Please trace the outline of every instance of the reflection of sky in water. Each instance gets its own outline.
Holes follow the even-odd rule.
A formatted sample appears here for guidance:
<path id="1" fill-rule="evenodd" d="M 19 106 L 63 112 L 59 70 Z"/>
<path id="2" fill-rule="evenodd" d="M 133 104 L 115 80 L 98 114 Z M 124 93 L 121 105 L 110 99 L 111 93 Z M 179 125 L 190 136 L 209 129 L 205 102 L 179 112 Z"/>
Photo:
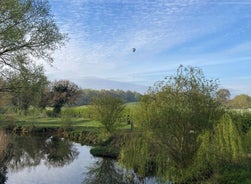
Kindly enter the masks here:
<path id="1" fill-rule="evenodd" d="M 82 173 L 86 173 L 88 170 L 88 166 L 92 165 L 94 163 L 98 160 L 98 158 L 94 158 L 89 152 L 90 148 L 89 146 L 82 146 L 79 144 L 74 144 L 74 145 L 80 153 L 76 159 L 70 164 L 63 167 L 49 167 L 45 165 L 45 162 L 46 161 L 42 160 L 41 164 L 35 167 L 27 168 L 20 170 L 22 171 L 16 172 L 11 172 L 11 170 L 8 170 L 8 174 L 7 175 L 8 179 L 6 183 L 7 184 L 72 184 L 70 183 L 76 184 L 81 183 L 84 177 Z"/>
<path id="2" fill-rule="evenodd" d="M 122 169 L 116 161 L 114 162 L 111 160 L 104 160 L 101 158 L 97 158 L 93 157 L 90 153 L 90 146 L 82 146 L 79 144 L 73 143 L 73 149 L 79 153 L 77 157 L 75 157 L 72 162 L 68 163 L 63 166 L 55 166 L 48 164 L 48 160 L 41 159 L 40 164 L 36 166 L 31 166 L 21 167 L 21 169 L 14 169 L 8 168 L 7 171 L 8 171 L 7 176 L 8 178 L 6 184 L 86 184 L 87 180 L 91 183 L 98 181 L 98 183 L 102 184 L 104 180 L 111 182 L 114 184 L 116 184 L 120 181 L 124 180 L 126 169 Z M 134 173 L 130 172 L 132 175 L 133 179 L 133 183 L 138 184 L 138 183 L 151 184 L 155 184 L 157 183 L 155 178 L 141 178 L 143 179 L 140 183 L 137 177 Z M 96 175 L 87 175 L 93 167 L 95 170 L 101 167 L 101 172 Z M 126 180 L 122 183 L 131 183 L 132 180 Z M 103 171 L 108 171 L 104 173 Z"/>

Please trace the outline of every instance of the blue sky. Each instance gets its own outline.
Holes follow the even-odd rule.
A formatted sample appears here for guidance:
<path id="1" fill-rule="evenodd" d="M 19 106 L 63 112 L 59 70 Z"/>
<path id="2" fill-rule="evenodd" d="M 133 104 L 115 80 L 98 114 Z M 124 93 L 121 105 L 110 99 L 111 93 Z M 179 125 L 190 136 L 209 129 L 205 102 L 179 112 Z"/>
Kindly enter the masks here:
<path id="1" fill-rule="evenodd" d="M 251 0 L 151 0 L 49 0 L 52 12 L 61 31 L 68 33 L 70 39 L 66 46 L 54 53 L 55 60 L 52 67 L 46 66 L 46 72 L 50 80 L 68 79 L 75 82 L 82 88 L 106 89 L 115 88 L 135 90 L 144 92 L 157 81 L 162 80 L 167 76 L 174 74 L 179 65 L 192 66 L 201 68 L 207 78 L 220 79 L 220 88 L 228 88 L 233 96 L 244 93 L 251 95 Z M 136 52 L 132 52 L 132 48 L 136 48 Z"/>

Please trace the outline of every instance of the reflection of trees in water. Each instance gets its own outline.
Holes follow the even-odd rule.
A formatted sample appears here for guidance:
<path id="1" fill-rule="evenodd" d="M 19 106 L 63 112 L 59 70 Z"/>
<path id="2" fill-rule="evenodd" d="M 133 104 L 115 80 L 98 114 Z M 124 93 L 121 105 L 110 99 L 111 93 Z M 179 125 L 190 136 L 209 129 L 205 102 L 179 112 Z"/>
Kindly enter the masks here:
<path id="1" fill-rule="evenodd" d="M 30 167 L 39 165 L 41 160 L 44 157 L 42 151 L 41 151 L 43 147 L 43 143 L 46 139 L 43 137 L 38 137 L 20 136 L 15 136 L 11 144 L 10 153 L 11 151 L 11 157 L 12 157 L 8 164 L 8 167 L 12 169 L 13 171 L 17 171 L 22 169 L 26 167 L 26 166 Z"/>
<path id="2" fill-rule="evenodd" d="M 89 168 L 89 171 L 86 176 L 88 176 L 87 177 L 83 183 L 90 184 L 97 184 L 102 183 L 106 184 L 121 183 L 119 182 L 123 181 L 123 174 L 120 170 L 116 168 L 114 163 L 113 160 L 107 159 L 100 159 L 93 165 L 94 166 Z"/>
<path id="3" fill-rule="evenodd" d="M 0 129 L 0 166 L 2 166 L 6 159 L 7 153 L 7 147 L 9 143 L 9 137 L 4 131 Z"/>
<path id="4" fill-rule="evenodd" d="M 4 184 L 7 180 L 7 175 L 6 177 L 7 173 L 7 167 L 6 166 L 2 166 L 1 164 L 0 169 L 0 184 Z"/>
<path id="5" fill-rule="evenodd" d="M 79 153 L 71 141 L 61 138 L 53 137 L 46 141 L 45 151 L 46 155 L 47 155 L 45 164 L 48 166 L 61 167 L 65 165 L 69 164 L 77 157 Z"/>
<path id="6" fill-rule="evenodd" d="M 99 160 L 93 165 L 94 166 L 88 168 L 89 170 L 86 174 L 86 178 L 84 178 L 83 184 L 101 184 L 99 183 L 106 184 L 116 184 L 118 183 L 123 184 L 134 183 L 131 173 L 129 178 L 129 174 L 127 178 L 127 175 L 125 171 L 117 165 L 115 160 L 111 159 L 104 158 Z"/>
<path id="7" fill-rule="evenodd" d="M 10 156 L 12 157 L 7 164 L 8 168 L 12 169 L 14 171 L 18 171 L 27 167 L 33 167 L 38 166 L 43 159 L 48 167 L 54 166 L 53 167 L 63 166 L 70 163 L 78 156 L 78 152 L 70 141 L 63 139 L 57 138 L 53 138 L 48 139 L 47 137 L 39 136 L 41 137 L 27 136 L 16 136 L 13 140 L 11 144 L 10 151 Z"/>
<path id="8" fill-rule="evenodd" d="M 5 165 L 8 160 L 9 157 L 7 156 L 9 155 L 8 150 L 7 148 L 10 140 L 9 136 L 2 130 L 0 128 L 0 184 L 4 184 L 7 180 L 7 169 L 6 165 Z"/>
<path id="9" fill-rule="evenodd" d="M 164 184 L 164 182 L 162 182 L 156 178 L 154 177 L 149 177 L 151 178 L 145 177 L 141 177 L 137 175 L 134 171 L 125 169 L 119 166 L 116 160 L 105 158 L 101 158 L 96 162 L 94 163 L 92 167 L 88 167 L 89 171 L 87 172 L 85 177 L 82 183 L 85 184 L 119 184 L 147 184 L 160 183 Z"/>

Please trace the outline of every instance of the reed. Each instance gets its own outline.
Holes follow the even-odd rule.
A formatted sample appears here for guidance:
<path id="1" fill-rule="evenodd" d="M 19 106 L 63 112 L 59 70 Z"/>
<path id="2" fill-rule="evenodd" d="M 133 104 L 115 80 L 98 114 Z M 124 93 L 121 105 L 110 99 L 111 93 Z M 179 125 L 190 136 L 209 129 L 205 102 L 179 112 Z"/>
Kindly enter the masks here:
<path id="1" fill-rule="evenodd" d="M 6 154 L 6 151 L 8 144 L 9 141 L 8 136 L 4 131 L 0 129 L 0 162 L 1 164 L 4 159 Z"/>

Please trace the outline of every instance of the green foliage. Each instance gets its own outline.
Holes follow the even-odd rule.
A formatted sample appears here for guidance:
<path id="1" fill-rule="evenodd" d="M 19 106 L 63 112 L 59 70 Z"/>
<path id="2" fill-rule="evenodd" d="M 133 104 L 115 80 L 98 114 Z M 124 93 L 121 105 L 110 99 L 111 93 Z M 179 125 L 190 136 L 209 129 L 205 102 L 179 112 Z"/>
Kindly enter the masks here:
<path id="1" fill-rule="evenodd" d="M 250 107 L 251 107 L 251 97 L 245 94 L 240 94 L 242 95 L 238 95 L 233 99 L 231 100 L 230 105 L 232 108 L 239 109 L 246 109 Z"/>
<path id="2" fill-rule="evenodd" d="M 104 157 L 113 158 L 117 158 L 119 154 L 119 150 L 113 147 L 105 146 L 99 146 L 92 148 L 90 151 L 90 152 L 93 156 Z"/>
<path id="3" fill-rule="evenodd" d="M 242 138 L 240 132 L 232 121 L 232 120 L 230 116 L 231 115 L 225 114 L 220 120 L 218 124 L 216 125 L 214 130 L 215 134 L 214 133 L 215 139 L 213 144 L 218 147 L 216 147 L 215 153 L 218 153 L 218 159 L 221 159 L 233 162 L 238 161 L 244 157 L 244 151 Z"/>
<path id="4" fill-rule="evenodd" d="M 247 151 L 249 157 L 251 157 L 251 129 L 249 129 L 249 130 L 246 134 L 244 138 L 244 142 L 245 148 Z"/>
<path id="5" fill-rule="evenodd" d="M 6 134 L 1 128 L 0 131 L 0 164 L 1 166 L 4 159 L 6 152 L 5 152 L 9 142 L 9 138 Z"/>
<path id="6" fill-rule="evenodd" d="M 11 95 L 3 89 L 7 88 L 6 87 L 6 81 L 2 78 L 0 76 L 0 113 L 4 112 L 11 103 L 10 104 L 11 96 Z"/>
<path id="7" fill-rule="evenodd" d="M 0 0 L 0 44 L 1 42 L 0 51 L 0 64 L 13 69 L 20 69 L 18 68 L 20 61 L 15 60 L 16 57 L 21 56 L 33 57 L 38 58 L 47 59 L 48 61 L 52 61 L 51 55 L 53 51 L 63 45 L 66 35 L 60 33 L 58 28 L 55 23 L 53 17 L 50 13 L 50 9 L 47 0 L 35 1 L 37 0 Z"/>
<path id="8" fill-rule="evenodd" d="M 251 182 L 251 175 L 250 177 L 251 169 L 251 162 L 250 160 L 248 161 L 237 163 L 232 163 L 228 164 L 223 168 L 222 168 L 221 172 L 216 178 L 218 183 L 221 184 L 250 184 Z"/>
<path id="9" fill-rule="evenodd" d="M 240 113 L 241 112 L 231 111 L 231 114 L 230 112 L 231 117 L 238 128 L 243 134 L 245 134 L 250 130 L 251 126 L 251 112 L 247 111 L 244 111 Z"/>
<path id="10" fill-rule="evenodd" d="M 116 124 L 123 112 L 124 108 L 123 101 L 120 99 L 112 96 L 106 93 L 103 94 L 93 99 L 92 105 L 93 111 L 93 112 L 95 115 L 96 119 L 102 123 L 106 131 L 110 133 L 114 131 L 116 128 Z"/>
<path id="11" fill-rule="evenodd" d="M 18 108 L 22 110 L 27 110 L 31 105 L 37 107 L 41 99 L 41 94 L 45 87 L 48 83 L 46 76 L 44 75 L 44 71 L 42 66 L 37 66 L 33 65 L 28 67 L 20 67 L 20 70 L 13 72 L 13 71 L 8 72 L 8 76 L 7 87 L 8 91 L 12 96 L 12 103 Z M 22 60 L 26 58 L 20 58 Z"/>
<path id="12" fill-rule="evenodd" d="M 165 145 L 164 147 L 157 142 L 153 134 L 149 131 L 147 132 L 132 132 L 128 137 L 127 135 L 125 143 L 122 147 L 119 158 L 120 163 L 122 163 L 125 167 L 134 169 L 135 173 L 136 171 L 138 175 L 144 176 L 157 174 L 155 175 L 163 177 L 168 173 L 166 173 L 167 165 L 166 165 L 168 161 L 167 159 L 163 157 L 166 153 L 167 150 Z M 154 167 L 157 166 L 157 168 Z"/>
<path id="13" fill-rule="evenodd" d="M 53 109 L 47 109 L 45 110 L 47 117 L 56 117 L 56 116 L 53 111 Z"/>
<path id="14" fill-rule="evenodd" d="M 63 110 L 65 111 L 61 111 L 60 118 L 61 116 L 61 120 L 63 124 L 64 128 L 70 128 L 72 125 L 72 118 L 74 111 L 72 109 L 68 108 L 66 109 Z"/>
<path id="15" fill-rule="evenodd" d="M 51 84 L 51 90 L 49 95 L 50 95 L 51 102 L 53 109 L 55 115 L 59 115 L 60 112 L 62 107 L 67 104 L 69 105 L 74 104 L 77 97 L 79 93 L 79 88 L 75 83 L 71 82 L 68 80 L 58 80 L 60 81 L 55 81 L 55 82 Z"/>
<path id="16" fill-rule="evenodd" d="M 146 171 L 150 169 L 152 173 L 156 172 L 157 176 L 176 183 L 192 183 L 197 180 L 203 180 L 211 176 L 215 156 L 211 154 L 212 147 L 218 144 L 217 140 L 224 140 L 219 149 L 227 150 L 231 159 L 237 159 L 237 155 L 242 151 L 239 146 L 240 142 L 235 125 L 226 121 L 218 126 L 218 121 L 224 112 L 220 104 L 215 100 L 216 92 L 218 86 L 217 81 L 206 79 L 201 70 L 191 67 L 186 67 L 180 66 L 177 71 L 177 74 L 169 77 L 164 81 L 158 83 L 150 90 L 148 94 L 143 96 L 139 106 L 135 120 L 135 125 L 141 133 L 134 133 L 128 143 L 126 143 L 121 152 L 121 163 L 132 168 L 136 168 L 143 175 L 147 173 Z M 214 138 L 217 134 L 219 139 L 214 139 L 216 142 L 211 142 L 212 134 L 215 130 Z M 221 127 L 228 126 L 227 132 L 221 132 Z M 221 139 L 221 133 L 225 136 Z M 231 146 L 228 150 L 225 146 Z M 219 151 L 219 156 L 223 153 Z M 235 134 L 230 136 L 231 132 Z"/>
<path id="17" fill-rule="evenodd" d="M 230 97 L 231 95 L 229 90 L 227 89 L 221 89 L 217 91 L 216 96 L 217 100 L 224 105 L 227 105 L 230 99 Z"/>
<path id="18" fill-rule="evenodd" d="M 77 106 L 75 107 L 66 107 L 62 109 L 63 112 L 68 109 L 71 109 L 71 117 L 76 118 L 82 118 L 89 119 L 93 118 L 92 112 L 91 111 L 91 107 L 89 106 Z"/>
<path id="19" fill-rule="evenodd" d="M 210 132 L 206 131 L 199 136 L 197 141 L 201 144 L 197 152 L 195 159 L 191 168 L 192 174 L 201 180 L 205 180 L 209 179 L 212 183 L 236 183 L 236 179 L 241 176 L 242 172 L 243 172 L 240 168 L 238 169 L 237 168 L 247 161 L 247 150 L 245 146 L 243 136 L 236 126 L 236 125 L 232 120 L 230 114 L 224 114 L 220 119 L 218 123 L 214 125 L 214 130 Z M 240 172 L 237 173 L 232 173 L 235 168 Z M 229 179 L 231 174 L 232 179 Z M 214 182 L 211 180 L 216 180 Z"/>

